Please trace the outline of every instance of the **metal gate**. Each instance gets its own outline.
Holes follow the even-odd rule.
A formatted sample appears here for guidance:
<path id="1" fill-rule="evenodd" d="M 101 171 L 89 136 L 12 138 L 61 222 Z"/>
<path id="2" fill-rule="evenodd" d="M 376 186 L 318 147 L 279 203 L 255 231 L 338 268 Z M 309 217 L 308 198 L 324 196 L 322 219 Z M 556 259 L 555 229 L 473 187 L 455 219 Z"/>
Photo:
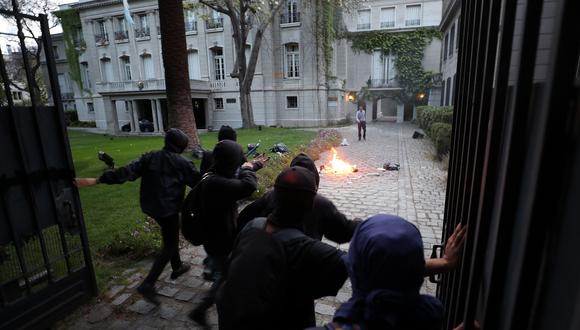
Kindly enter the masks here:
<path id="1" fill-rule="evenodd" d="M 438 296 L 444 302 L 446 317 L 443 329 L 452 329 L 463 321 L 469 330 L 477 319 L 484 329 L 580 329 L 580 317 L 577 312 L 580 305 L 580 261 L 577 241 L 580 236 L 580 118 L 580 0 L 491 0 L 481 1 L 463 0 L 461 10 L 461 44 L 457 75 L 452 143 L 443 236 L 448 237 L 457 223 L 468 224 L 468 235 L 460 269 L 444 276 L 438 288 Z"/>
<path id="2" fill-rule="evenodd" d="M 17 36 L 21 51 L 10 56 L 21 56 L 25 77 L 21 83 L 31 98 L 22 103 L 22 91 L 13 84 L 14 80 L 7 71 L 5 55 L 0 52 L 0 76 L 4 93 L 0 105 L 0 329 L 46 328 L 90 297 L 96 295 L 96 286 L 78 192 L 73 184 L 74 170 L 65 124 L 47 17 L 43 15 L 37 17 L 0 9 L 0 13 L 14 22 L 18 31 Z M 28 50 L 30 43 L 23 31 L 23 21 L 39 24 L 42 33 L 40 42 L 46 61 L 53 105 L 43 104 L 32 67 L 35 61 Z"/>

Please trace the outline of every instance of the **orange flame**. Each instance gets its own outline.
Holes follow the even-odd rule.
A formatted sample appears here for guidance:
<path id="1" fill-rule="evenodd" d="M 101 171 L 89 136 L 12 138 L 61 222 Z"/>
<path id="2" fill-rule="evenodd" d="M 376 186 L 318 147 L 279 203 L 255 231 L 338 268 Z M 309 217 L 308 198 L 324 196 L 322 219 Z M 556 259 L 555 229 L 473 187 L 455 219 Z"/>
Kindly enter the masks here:
<path id="1" fill-rule="evenodd" d="M 356 167 L 356 164 L 355 166 L 351 165 L 344 161 L 338 158 L 337 153 L 337 151 L 333 148 L 331 148 L 331 149 L 333 153 L 333 157 L 329 164 L 327 165 L 328 167 L 328 171 L 333 173 L 336 174 L 348 174 L 353 172 Z"/>

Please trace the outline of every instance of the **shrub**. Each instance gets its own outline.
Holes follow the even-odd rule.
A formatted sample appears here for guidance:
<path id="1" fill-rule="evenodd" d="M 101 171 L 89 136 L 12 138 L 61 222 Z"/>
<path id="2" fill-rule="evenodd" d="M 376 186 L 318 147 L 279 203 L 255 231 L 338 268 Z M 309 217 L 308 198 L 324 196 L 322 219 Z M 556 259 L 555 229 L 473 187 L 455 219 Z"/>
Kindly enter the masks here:
<path id="1" fill-rule="evenodd" d="M 96 122 L 94 121 L 73 121 L 68 124 L 69 127 L 84 127 L 95 128 L 96 126 Z"/>
<path id="2" fill-rule="evenodd" d="M 430 134 L 430 128 L 432 124 L 438 122 L 443 123 L 452 124 L 453 118 L 453 108 L 451 107 L 425 106 L 417 107 L 417 122 L 420 128 L 424 130 L 428 134 Z"/>
<path id="3" fill-rule="evenodd" d="M 69 111 L 64 111 L 65 121 L 67 125 L 69 125 L 74 122 L 77 122 L 78 120 L 78 114 L 76 110 L 67 110 Z"/>
<path id="4" fill-rule="evenodd" d="M 436 150 L 439 157 L 440 157 L 449 152 L 451 140 L 451 133 L 452 125 L 445 123 L 434 123 L 431 127 L 431 137 L 435 145 Z"/>

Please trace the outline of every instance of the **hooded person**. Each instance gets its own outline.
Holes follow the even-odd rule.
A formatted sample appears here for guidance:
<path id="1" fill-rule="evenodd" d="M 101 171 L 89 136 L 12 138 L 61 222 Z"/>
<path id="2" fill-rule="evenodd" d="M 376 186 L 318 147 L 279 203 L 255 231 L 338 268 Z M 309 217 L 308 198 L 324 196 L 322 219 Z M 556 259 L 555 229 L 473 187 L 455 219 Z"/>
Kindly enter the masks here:
<path id="1" fill-rule="evenodd" d="M 235 130 L 231 127 L 227 125 L 222 125 L 218 133 L 218 142 L 226 140 L 237 142 L 237 134 Z M 205 150 L 203 153 L 202 160 L 200 166 L 200 172 L 203 174 L 207 173 L 214 164 L 214 156 L 213 151 Z M 242 153 L 242 163 L 246 161 L 245 157 Z"/>
<path id="2" fill-rule="evenodd" d="M 349 220 L 344 214 L 340 212 L 332 202 L 321 194 L 316 194 L 314 198 L 314 206 L 304 215 L 303 222 L 303 230 L 305 234 L 317 240 L 321 240 L 323 236 L 330 240 L 340 244 L 349 242 L 357 226 L 360 222 L 360 219 Z M 274 195 L 272 190 L 244 208 L 241 212 L 238 218 L 238 227 L 240 230 L 249 222 L 253 219 L 259 217 L 266 217 L 272 212 L 275 206 Z M 318 171 L 314 162 L 308 155 L 300 152 L 291 162 L 290 166 L 304 168 L 311 172 L 314 178 L 317 191 L 320 179 Z"/>
<path id="3" fill-rule="evenodd" d="M 232 140 L 223 140 L 216 145 L 213 151 L 215 161 L 198 188 L 202 199 L 200 205 L 199 215 L 203 222 L 206 236 L 203 245 L 213 269 L 213 285 L 197 307 L 190 314 L 190 318 L 202 325 L 206 324 L 205 315 L 207 309 L 213 305 L 227 258 L 232 249 L 236 234 L 237 202 L 242 199 L 249 197 L 257 188 L 257 180 L 255 171 L 259 164 L 243 163 L 243 152 L 241 146 Z"/>
<path id="4" fill-rule="evenodd" d="M 267 218 L 257 218 L 248 223 L 238 236 L 230 258 L 223 286 L 221 288 L 218 302 L 219 330 L 240 329 L 269 329 L 292 330 L 302 329 L 315 325 L 314 299 L 336 294 L 347 278 L 346 269 L 341 258 L 344 252 L 307 236 L 302 232 L 304 216 L 313 208 L 316 191 L 316 180 L 310 171 L 302 167 L 295 166 L 283 171 L 276 179 L 273 192 L 274 210 Z"/>
<path id="5" fill-rule="evenodd" d="M 352 285 L 352 297 L 336 310 L 332 324 L 328 325 L 325 329 L 344 329 L 358 325 L 365 329 L 373 330 L 418 329 L 433 330 L 441 328 L 443 309 L 441 302 L 433 296 L 419 294 L 423 281 L 425 266 L 423 243 L 419 230 L 411 223 L 397 216 L 380 214 L 370 218 L 359 226 L 350 244 L 348 255 L 344 258 Z"/>
<path id="6" fill-rule="evenodd" d="M 161 226 L 162 242 L 162 251 L 155 261 L 148 275 L 143 282 L 137 289 L 146 299 L 158 305 L 154 285 L 167 263 L 171 262 L 173 271 L 170 278 L 174 279 L 186 272 L 190 266 L 182 263 L 179 254 L 179 214 L 184 197 L 186 185 L 193 187 L 200 181 L 200 175 L 191 161 L 187 160 L 180 155 L 188 147 L 189 139 L 185 133 L 178 129 L 172 128 L 166 132 L 163 149 L 144 154 L 138 159 L 123 167 L 107 171 L 97 179 L 95 183 L 120 184 L 141 178 L 140 193 L 140 204 L 143 212 L 154 219 Z"/>

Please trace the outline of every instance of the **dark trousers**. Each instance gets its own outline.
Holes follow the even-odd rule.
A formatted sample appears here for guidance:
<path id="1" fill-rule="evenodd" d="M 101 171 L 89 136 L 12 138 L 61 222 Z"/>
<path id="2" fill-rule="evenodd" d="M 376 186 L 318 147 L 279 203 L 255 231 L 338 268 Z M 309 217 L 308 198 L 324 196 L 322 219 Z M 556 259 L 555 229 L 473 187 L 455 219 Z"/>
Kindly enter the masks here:
<path id="1" fill-rule="evenodd" d="M 358 122 L 358 138 L 360 141 L 361 137 L 361 128 L 363 131 L 363 137 L 366 141 L 366 121 L 360 121 L 362 122 Z"/>
<path id="2" fill-rule="evenodd" d="M 143 282 L 152 285 L 156 282 L 168 262 L 171 262 L 172 269 L 176 270 L 180 268 L 182 264 L 179 253 L 179 217 L 178 214 L 163 218 L 155 219 L 161 228 L 162 240 L 162 250 L 156 259 L 148 275 Z"/>
<path id="3" fill-rule="evenodd" d="M 208 292 L 204 295 L 196 309 L 200 309 L 207 310 L 215 303 L 217 292 L 223 281 L 223 277 L 226 266 L 228 260 L 228 256 L 208 255 L 209 262 L 212 268 L 214 281 Z"/>

